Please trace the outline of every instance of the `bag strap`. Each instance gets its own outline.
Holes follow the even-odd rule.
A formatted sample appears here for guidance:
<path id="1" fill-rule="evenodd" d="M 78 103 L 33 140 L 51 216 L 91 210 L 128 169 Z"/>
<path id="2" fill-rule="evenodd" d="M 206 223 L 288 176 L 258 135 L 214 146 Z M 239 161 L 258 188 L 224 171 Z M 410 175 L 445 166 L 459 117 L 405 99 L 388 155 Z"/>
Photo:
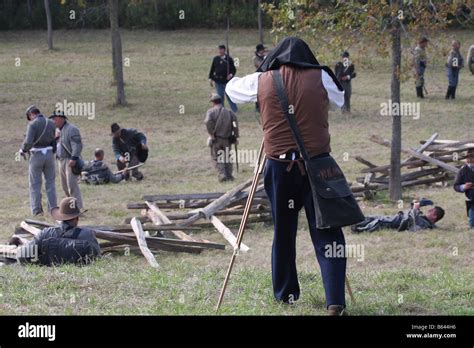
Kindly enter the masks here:
<path id="1" fill-rule="evenodd" d="M 32 147 L 34 147 L 40 140 L 45 133 L 46 130 L 48 125 L 48 121 L 43 115 L 43 117 L 45 120 L 45 125 L 41 134 L 36 140 L 33 144 Z"/>
<path id="2" fill-rule="evenodd" d="M 297 144 L 299 150 L 302 156 L 305 161 L 309 161 L 309 156 L 304 145 L 304 142 L 299 129 L 297 125 L 294 113 L 290 114 L 290 110 L 288 98 L 286 93 L 281 74 L 279 70 L 273 70 L 272 75 L 273 79 L 280 102 L 283 111 L 286 119 L 291 129 L 294 138 Z"/>
<path id="3" fill-rule="evenodd" d="M 222 106 L 219 111 L 216 121 L 216 124 L 214 128 L 213 135 L 215 136 L 217 128 L 219 124 L 219 122 L 221 118 L 221 114 L 224 107 Z"/>

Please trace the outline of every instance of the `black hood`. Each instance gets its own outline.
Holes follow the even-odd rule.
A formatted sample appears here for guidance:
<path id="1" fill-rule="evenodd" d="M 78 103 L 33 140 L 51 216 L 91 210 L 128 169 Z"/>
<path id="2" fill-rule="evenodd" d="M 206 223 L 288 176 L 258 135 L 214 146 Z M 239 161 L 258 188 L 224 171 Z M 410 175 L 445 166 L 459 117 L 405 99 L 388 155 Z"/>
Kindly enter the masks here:
<path id="1" fill-rule="evenodd" d="M 331 76 L 338 88 L 342 91 L 343 89 L 333 72 L 329 67 L 320 65 L 306 42 L 296 37 L 290 37 L 285 38 L 281 41 L 278 44 L 264 60 L 257 70 L 257 72 L 264 72 L 279 69 L 283 64 L 305 69 L 321 69 L 326 71 Z"/>

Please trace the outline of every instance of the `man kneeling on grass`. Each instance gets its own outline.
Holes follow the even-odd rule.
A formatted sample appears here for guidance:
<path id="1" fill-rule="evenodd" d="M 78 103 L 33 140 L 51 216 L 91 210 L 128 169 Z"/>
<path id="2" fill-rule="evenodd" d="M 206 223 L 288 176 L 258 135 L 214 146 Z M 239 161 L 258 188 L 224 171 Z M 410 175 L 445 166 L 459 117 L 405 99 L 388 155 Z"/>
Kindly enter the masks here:
<path id="1" fill-rule="evenodd" d="M 353 233 L 360 233 L 365 231 L 372 232 L 382 229 L 393 229 L 399 231 L 407 231 L 416 232 L 420 230 L 437 228 L 436 227 L 435 223 L 442 219 L 445 213 L 444 209 L 438 206 L 430 209 L 424 214 L 420 209 L 422 205 L 420 202 L 414 201 L 411 209 L 407 212 L 400 211 L 397 215 L 387 216 L 367 216 L 364 221 L 351 227 Z"/>
<path id="2" fill-rule="evenodd" d="M 15 236 L 10 240 L 10 244 L 15 244 L 19 246 L 17 253 L 17 257 L 20 262 L 36 262 L 40 264 L 49 266 L 69 263 L 78 264 L 88 264 L 92 260 L 100 256 L 101 253 L 99 245 L 93 231 L 85 228 L 78 227 L 79 218 L 85 211 L 81 212 L 77 205 L 76 199 L 72 197 L 67 197 L 61 201 L 60 206 L 52 209 L 51 214 L 54 219 L 60 222 L 59 226 L 45 228 L 29 242 L 25 243 L 24 239 Z"/>

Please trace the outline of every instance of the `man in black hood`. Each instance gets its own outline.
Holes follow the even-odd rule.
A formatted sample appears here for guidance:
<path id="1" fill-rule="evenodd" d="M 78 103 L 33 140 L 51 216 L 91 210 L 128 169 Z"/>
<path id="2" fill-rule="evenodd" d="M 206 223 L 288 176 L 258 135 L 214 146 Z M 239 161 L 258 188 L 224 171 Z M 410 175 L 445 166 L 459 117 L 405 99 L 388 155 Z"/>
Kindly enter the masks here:
<path id="1" fill-rule="evenodd" d="M 308 152 L 311 158 L 329 156 L 330 150 L 330 137 L 328 127 L 328 111 L 330 107 L 341 108 L 344 102 L 344 92 L 334 74 L 328 67 L 320 65 L 305 42 L 295 37 L 288 37 L 281 41 L 277 46 L 265 59 L 255 73 L 242 78 L 234 78 L 227 83 L 226 92 L 235 103 L 259 102 L 264 136 L 264 147 L 267 160 L 264 176 L 265 189 L 271 203 L 274 226 L 274 238 L 272 250 L 272 274 L 274 295 L 277 300 L 290 304 L 299 298 L 300 291 L 296 267 L 296 237 L 299 212 L 304 206 L 317 259 L 320 264 L 328 311 L 329 315 L 343 315 L 345 307 L 345 283 L 346 257 L 325 254 L 328 245 L 346 245 L 341 228 L 316 229 L 315 212 L 311 189 L 298 148 L 283 112 L 273 80 L 272 70 L 280 70 L 289 103 L 294 109 L 294 116 Z"/>

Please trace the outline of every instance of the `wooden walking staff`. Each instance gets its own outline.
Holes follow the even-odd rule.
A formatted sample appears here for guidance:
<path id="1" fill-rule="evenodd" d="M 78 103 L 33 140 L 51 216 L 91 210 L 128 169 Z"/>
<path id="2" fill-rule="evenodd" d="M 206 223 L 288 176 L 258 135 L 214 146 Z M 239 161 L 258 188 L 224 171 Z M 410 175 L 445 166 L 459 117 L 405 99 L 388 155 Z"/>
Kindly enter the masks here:
<path id="1" fill-rule="evenodd" d="M 259 180 L 265 164 L 266 159 L 264 152 L 264 144 L 262 139 L 262 143 L 259 151 L 258 158 L 256 163 L 252 185 L 251 185 L 245 207 L 242 217 L 237 237 L 236 246 L 233 253 L 222 288 L 216 308 L 216 312 L 218 312 L 223 300 L 224 295 L 236 257 L 240 249 L 245 229 L 249 215 L 250 209 L 251 209 L 254 196 Z"/>

